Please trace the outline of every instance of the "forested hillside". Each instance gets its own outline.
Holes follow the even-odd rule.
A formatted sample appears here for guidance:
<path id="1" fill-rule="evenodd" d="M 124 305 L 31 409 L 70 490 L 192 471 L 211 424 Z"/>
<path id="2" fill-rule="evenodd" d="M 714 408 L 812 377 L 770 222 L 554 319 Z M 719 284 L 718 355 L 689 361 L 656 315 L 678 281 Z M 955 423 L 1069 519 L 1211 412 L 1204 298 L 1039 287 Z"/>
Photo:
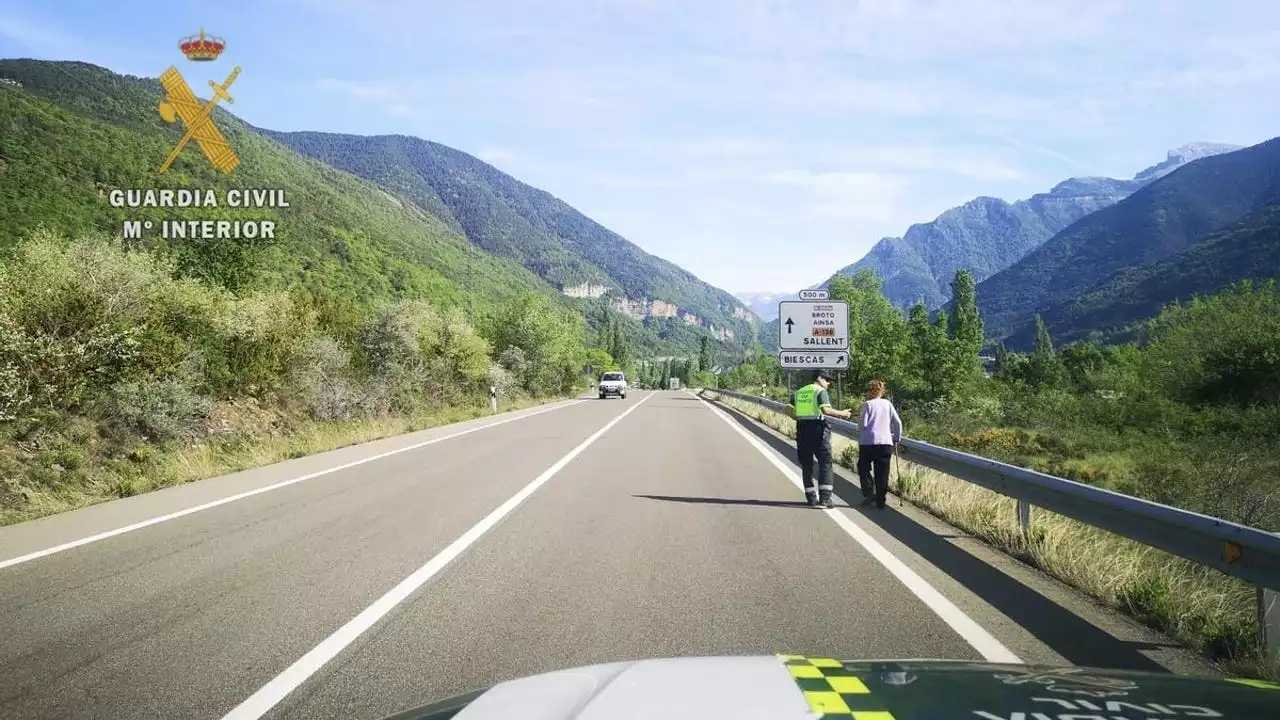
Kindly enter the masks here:
<path id="1" fill-rule="evenodd" d="M 1111 276 L 1172 261 L 1180 252 L 1213 238 L 1214 234 L 1241 222 L 1239 239 L 1265 244 L 1269 225 L 1267 208 L 1280 202 L 1280 138 L 1241 150 L 1195 161 L 1143 188 L 1117 204 L 1097 212 L 1070 226 L 1014 265 L 984 281 L 980 288 L 981 309 L 989 338 L 1025 345 L 1034 314 L 1052 312 L 1055 319 L 1079 312 L 1115 295 L 1137 276 L 1116 277 L 1114 286 L 1106 287 Z M 1159 292 L 1164 297 L 1187 297 L 1197 288 L 1215 290 L 1232 280 L 1252 276 L 1250 265 L 1233 266 L 1201 256 L 1161 268 L 1185 274 L 1195 264 L 1216 266 L 1221 274 L 1211 287 L 1197 281 L 1180 290 L 1170 277 Z M 1201 252 L 1212 254 L 1231 251 L 1234 231 Z M 1109 317 L 1105 312 L 1094 316 L 1101 322 L 1124 322 L 1138 318 L 1118 309 Z M 1103 328 L 1087 328 L 1074 320 L 1065 328 L 1075 334 Z M 1143 298 L 1131 296 L 1125 301 L 1132 310 L 1142 305 Z M 1065 307 L 1092 291 L 1077 311 Z M 1159 270 L 1152 268 L 1144 276 L 1154 278 Z M 1158 300 L 1153 289 L 1147 307 Z"/>
<path id="2" fill-rule="evenodd" d="M 1194 296 L 1210 295 L 1239 280 L 1264 281 L 1280 277 L 1280 204 L 1272 204 L 1209 236 L 1204 240 L 1161 262 L 1119 271 L 1086 293 L 1051 308 L 1043 314 L 1043 321 L 1055 338 L 1068 342 L 1086 338 L 1108 343 L 1140 338 L 1145 320 L 1154 316 L 1165 306 L 1176 301 L 1188 301 Z M 1035 341 L 1033 324 L 1010 336 L 1008 344 L 1015 347 L 1028 347 Z"/>
<path id="3" fill-rule="evenodd" d="M 884 294 L 902 310 L 921 300 L 932 310 L 950 299 L 949 284 L 956 270 L 967 269 L 980 282 L 1006 268 L 1073 223 L 1098 210 L 1115 204 L 1144 186 L 1197 159 L 1235 150 L 1239 147 L 1215 143 L 1193 143 L 1170 151 L 1165 161 L 1141 171 L 1128 180 L 1099 177 L 1078 177 L 1063 181 L 1047 192 L 1010 203 L 995 197 L 980 197 L 942 213 L 933 221 L 912 225 L 901 238 L 883 238 L 859 261 L 837 272 L 837 276 L 869 268 L 884 280 Z"/>
<path id="4" fill-rule="evenodd" d="M 463 305 L 476 314 L 525 291 L 557 295 L 560 305 L 584 312 L 594 332 L 600 329 L 600 313 L 586 311 L 594 305 L 566 296 L 537 274 L 555 265 L 550 253 L 526 268 L 520 255 L 505 257 L 470 241 L 453 210 L 391 177 L 384 178 L 393 191 L 293 152 L 219 108 L 213 110 L 219 126 L 243 161 L 232 176 L 220 175 L 193 148 L 181 155 L 167 175 L 157 175 L 156 168 L 183 133 L 181 126 L 165 124 L 155 110 L 163 94 L 156 80 L 119 75 L 86 63 L 0 60 L 0 77 L 16 79 L 23 87 L 0 86 L 0 117 L 10 130 L 0 139 L 0 162 L 7 181 L 0 197 L 0 245 L 10 245 L 39 226 L 71 234 L 91 229 L 118 233 L 123 219 L 270 219 L 278 222 L 276 242 L 198 243 L 152 239 L 145 246 L 173 258 L 182 272 L 230 287 L 304 287 L 324 306 L 341 315 L 345 305 L 362 306 L 388 298 L 421 297 Z M 700 310 L 706 329 L 683 319 L 622 317 L 619 321 L 639 354 L 693 353 L 702 334 L 715 331 L 733 347 L 749 345 L 750 323 L 733 316 L 749 314 L 729 295 L 704 284 L 686 272 L 617 238 L 624 258 L 630 252 L 645 256 L 654 292 L 675 285 L 672 294 L 702 309 L 734 304 L 727 314 Z M 110 208 L 105 195 L 112 189 L 134 187 L 199 188 L 267 187 L 284 189 L 291 205 L 288 209 Z M 511 216 L 501 202 L 460 213 L 472 228 L 519 227 L 505 235 L 510 242 L 538 247 L 548 231 Z M 566 266 L 584 266 L 584 261 L 564 250 Z M 597 233 L 613 235 L 577 215 Z M 625 260 L 619 259 L 619 274 L 627 274 Z M 531 194 L 538 192 L 502 175 Z M 449 157 L 466 155 L 442 148 Z"/>
<path id="5" fill-rule="evenodd" d="M 286 150 L 260 136 L 228 114 L 215 110 L 219 127 L 243 160 L 231 176 L 220 174 L 193 148 L 181 155 L 166 175 L 155 171 L 183 133 L 182 127 L 165 124 L 155 110 L 163 94 L 157 81 L 123 76 L 83 63 L 0 61 L 0 76 L 18 79 L 24 87 L 0 86 L 0 160 L 4 179 L 0 200 L 0 246 L 10 246 L 40 227 L 69 235 L 95 230 L 118 234 L 125 219 L 270 219 L 277 222 L 276 241 L 195 242 L 152 239 L 144 245 L 174 259 L 182 273 L 233 288 L 301 287 L 337 317 L 352 308 L 387 299 L 415 297 L 485 307 L 524 292 L 554 293 L 552 288 L 517 263 L 473 249 L 462 235 L 435 217 L 388 196 L 372 184 Z M 182 208 L 112 208 L 105 197 L 112 188 L 195 188 L 267 187 L 284 189 L 291 207 L 279 209 Z"/>
<path id="6" fill-rule="evenodd" d="M 740 301 L 728 293 L 708 285 L 680 267 L 649 254 L 585 216 L 549 193 L 530 187 L 474 157 L 439 144 L 407 136 L 360 136 L 314 132 L 283 133 L 263 130 L 264 134 L 302 153 L 374 181 L 446 220 L 485 250 L 514 259 L 560 289 L 580 288 L 583 293 L 613 291 L 612 298 L 633 300 L 633 314 L 639 317 L 657 314 L 653 300 L 675 306 L 666 310 L 716 333 L 721 340 L 731 340 L 740 346 L 752 336 L 754 319 Z"/>

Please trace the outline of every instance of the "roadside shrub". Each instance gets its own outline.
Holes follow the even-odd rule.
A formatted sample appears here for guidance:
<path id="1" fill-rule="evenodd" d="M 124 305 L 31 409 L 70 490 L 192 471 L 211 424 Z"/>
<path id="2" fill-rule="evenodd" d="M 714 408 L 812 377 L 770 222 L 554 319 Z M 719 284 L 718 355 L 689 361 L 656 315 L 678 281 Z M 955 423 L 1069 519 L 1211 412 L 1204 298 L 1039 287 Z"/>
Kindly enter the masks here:
<path id="1" fill-rule="evenodd" d="M 277 389 L 290 363 L 292 350 L 310 335 L 314 327 L 314 316 L 297 306 L 287 293 L 260 293 L 228 302 L 216 316 L 214 326 L 219 334 L 218 351 L 209 353 L 210 380 L 215 391 L 226 396 L 241 394 L 259 395 L 264 392 Z"/>
<path id="2" fill-rule="evenodd" d="M 389 308 L 369 321 L 361 335 L 361 345 L 373 377 L 389 388 L 393 409 L 412 413 L 426 399 L 432 399 L 438 410 L 448 403 L 475 394 L 487 379 L 490 361 L 490 345 L 467 321 L 465 315 L 457 309 L 443 311 L 423 301 L 404 301 Z"/>
<path id="3" fill-rule="evenodd" d="M 181 378 L 171 376 L 158 380 L 147 379 L 122 383 L 112 390 L 105 412 L 107 425 L 117 432 L 132 431 L 156 441 L 193 439 L 202 436 L 212 405 L 211 400 L 194 392 Z"/>
<path id="4" fill-rule="evenodd" d="M 309 415 L 317 420 L 330 421 L 350 420 L 361 417 L 381 417 L 389 411 L 388 397 L 384 387 L 374 382 L 362 383 L 353 377 L 351 370 L 351 353 L 338 340 L 325 336 L 316 336 L 305 341 L 296 353 L 289 380 L 295 398 Z"/>
<path id="5" fill-rule="evenodd" d="M 1176 454 L 1149 455 L 1138 462 L 1133 476 L 1118 484 L 1119 491 L 1161 503 L 1199 512 L 1230 521 L 1280 533 L 1280 498 L 1275 486 L 1275 478 L 1280 476 L 1280 459 L 1273 452 L 1240 441 L 1224 445 L 1203 443 Z"/>
<path id="6" fill-rule="evenodd" d="M 160 273 L 156 262 L 121 251 L 100 237 L 89 237 L 82 243 L 68 243 L 43 231 L 17 249 L 11 262 L 0 268 L 0 416 L 13 421 L 21 408 L 37 405 L 71 411 L 103 393 L 127 371 L 139 353 L 136 320 L 145 305 L 146 288 Z"/>
<path id="7" fill-rule="evenodd" d="M 500 398 L 511 398 L 519 389 L 519 384 L 517 379 L 513 373 L 498 363 L 491 363 L 487 372 L 487 380 L 490 385 L 496 388 Z"/>
<path id="8" fill-rule="evenodd" d="M 42 333 L 33 335 L 17 327 L 0 308 L 0 420 L 13 420 L 31 406 L 39 405 L 60 410 L 75 410 L 96 397 L 112 383 L 124 375 L 137 355 L 137 332 L 132 329 L 117 329 L 103 325 L 84 328 L 72 336 L 58 337 Z"/>

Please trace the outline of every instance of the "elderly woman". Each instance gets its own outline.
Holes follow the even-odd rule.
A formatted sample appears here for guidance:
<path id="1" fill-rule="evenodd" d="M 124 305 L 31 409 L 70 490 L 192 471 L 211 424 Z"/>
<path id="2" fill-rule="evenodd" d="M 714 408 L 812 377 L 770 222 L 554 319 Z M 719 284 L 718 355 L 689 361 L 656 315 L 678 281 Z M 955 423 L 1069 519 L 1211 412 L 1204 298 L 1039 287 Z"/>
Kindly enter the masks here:
<path id="1" fill-rule="evenodd" d="M 866 400 L 862 408 L 860 422 L 859 456 L 857 465 L 863 499 L 862 506 L 867 507 L 874 503 L 879 510 L 885 507 L 891 459 L 896 445 L 902 440 L 902 422 L 892 403 L 884 397 L 885 385 L 881 380 L 872 380 L 868 386 Z"/>

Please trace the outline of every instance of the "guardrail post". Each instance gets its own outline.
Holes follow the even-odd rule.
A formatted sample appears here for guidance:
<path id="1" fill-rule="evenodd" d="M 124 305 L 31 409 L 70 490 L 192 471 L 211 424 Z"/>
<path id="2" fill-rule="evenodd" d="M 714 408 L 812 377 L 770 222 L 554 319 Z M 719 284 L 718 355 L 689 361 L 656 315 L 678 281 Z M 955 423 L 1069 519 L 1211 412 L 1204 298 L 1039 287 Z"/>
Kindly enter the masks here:
<path id="1" fill-rule="evenodd" d="M 1280 592 L 1275 591 L 1268 588 L 1258 587 L 1257 591 L 1259 628 L 1261 636 L 1261 645 L 1267 658 L 1274 662 L 1280 662 Z"/>
<path id="2" fill-rule="evenodd" d="M 1276 663 L 1280 663 L 1280 592 L 1266 587 L 1257 587 L 1257 598 L 1258 620 L 1261 646 L 1267 659 Z"/>
<path id="3" fill-rule="evenodd" d="M 1018 520 L 1020 528 L 1024 538 L 1029 535 L 1031 523 L 1031 510 L 1032 506 L 1027 502 L 1023 500 L 1018 500 L 1017 504 Z"/>

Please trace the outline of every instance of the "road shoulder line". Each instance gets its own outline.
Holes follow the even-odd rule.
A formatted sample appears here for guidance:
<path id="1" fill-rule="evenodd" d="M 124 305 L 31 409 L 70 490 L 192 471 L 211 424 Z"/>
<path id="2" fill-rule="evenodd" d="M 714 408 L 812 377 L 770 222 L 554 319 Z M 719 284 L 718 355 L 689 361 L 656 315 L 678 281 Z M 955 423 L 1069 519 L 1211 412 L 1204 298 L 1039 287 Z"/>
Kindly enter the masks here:
<path id="1" fill-rule="evenodd" d="M 887 569 L 933 612 L 984 657 L 989 662 L 1022 664 L 1022 660 L 918 574 L 837 509 L 821 510 L 846 533 Z M 801 478 L 793 469 L 785 465 L 773 452 L 704 398 L 699 398 L 709 410 L 723 421 L 762 455 L 799 490 L 803 490 Z"/>
<path id="2" fill-rule="evenodd" d="M 583 398 L 523 413 L 379 453 L 334 466 L 228 496 L 87 536 L 5 560 L 0 560 L 0 570 L 87 545 L 233 502 L 269 492 L 333 473 L 434 444 L 586 402 Z"/>

